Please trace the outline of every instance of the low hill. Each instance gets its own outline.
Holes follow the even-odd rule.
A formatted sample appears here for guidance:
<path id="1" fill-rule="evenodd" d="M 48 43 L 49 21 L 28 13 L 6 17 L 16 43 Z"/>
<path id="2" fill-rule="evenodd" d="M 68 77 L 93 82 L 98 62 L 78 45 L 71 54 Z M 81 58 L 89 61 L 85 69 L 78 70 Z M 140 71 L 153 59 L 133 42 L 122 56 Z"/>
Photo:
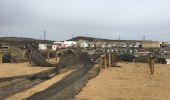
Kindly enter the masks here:
<path id="1" fill-rule="evenodd" d="M 99 41 L 110 42 L 141 42 L 141 40 L 114 40 L 106 39 L 98 38 L 88 37 L 78 36 L 80 37 L 76 37 L 69 40 L 72 41 L 76 41 L 83 40 L 91 42 Z"/>
<path id="2" fill-rule="evenodd" d="M 22 44 L 35 43 L 35 44 L 40 43 L 51 43 L 54 41 L 46 40 L 41 40 L 29 38 L 19 37 L 0 37 L 0 43 L 4 43 L 13 44 Z"/>

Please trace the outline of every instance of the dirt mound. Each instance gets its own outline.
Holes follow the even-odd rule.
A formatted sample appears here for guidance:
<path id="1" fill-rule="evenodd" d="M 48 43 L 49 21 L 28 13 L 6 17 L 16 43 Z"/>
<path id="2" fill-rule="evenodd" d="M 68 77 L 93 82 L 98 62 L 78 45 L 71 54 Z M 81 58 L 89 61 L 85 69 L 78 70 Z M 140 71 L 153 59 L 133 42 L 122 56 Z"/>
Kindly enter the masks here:
<path id="1" fill-rule="evenodd" d="M 69 66 L 77 64 L 87 64 L 92 63 L 89 57 L 88 58 L 88 54 L 84 52 L 77 52 L 69 51 L 67 52 L 62 55 L 61 55 L 60 59 L 59 64 L 66 66 Z"/>
<path id="2" fill-rule="evenodd" d="M 39 66 L 46 67 L 54 67 L 55 65 L 48 63 L 45 58 L 42 54 L 42 53 L 38 51 L 34 51 L 31 56 L 31 60 L 34 61 L 32 62 Z"/>
<path id="3" fill-rule="evenodd" d="M 119 54 L 117 57 L 118 62 L 119 61 L 132 62 L 134 58 L 135 58 L 133 54 L 127 53 L 122 53 L 124 54 Z"/>
<path id="4" fill-rule="evenodd" d="M 134 62 L 137 62 L 148 63 L 148 56 L 139 56 L 141 57 L 136 57 L 134 60 Z M 155 57 L 157 56 L 154 57 L 155 63 L 162 64 L 167 64 L 167 63 L 166 59 L 161 57 Z"/>
<path id="5" fill-rule="evenodd" d="M 71 51 L 68 51 L 64 52 L 64 54 L 60 56 L 60 60 L 58 64 L 50 64 L 50 63 L 46 61 L 45 57 L 43 57 L 42 53 L 37 51 L 36 51 L 31 55 L 31 59 L 36 65 L 44 67 L 58 67 L 62 68 L 67 66 L 71 66 L 77 64 L 87 64 L 92 63 L 89 57 L 88 58 L 88 54 L 84 52 L 74 51 L 75 52 Z"/>

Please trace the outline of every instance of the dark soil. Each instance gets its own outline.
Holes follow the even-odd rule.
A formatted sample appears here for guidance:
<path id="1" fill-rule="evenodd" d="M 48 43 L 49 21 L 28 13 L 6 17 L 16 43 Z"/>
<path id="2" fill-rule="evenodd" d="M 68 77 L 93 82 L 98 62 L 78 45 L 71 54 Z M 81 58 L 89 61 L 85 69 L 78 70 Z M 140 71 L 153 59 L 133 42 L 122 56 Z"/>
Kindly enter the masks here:
<path id="1" fill-rule="evenodd" d="M 58 82 L 53 85 L 44 91 L 37 93 L 26 99 L 29 100 L 39 100 L 37 99 L 42 100 L 70 100 L 74 99 L 75 95 L 79 93 L 83 87 L 84 87 L 88 80 L 98 75 L 99 71 L 99 68 L 92 68 L 93 65 L 88 65 L 83 68 L 79 68 L 75 71 L 65 77 L 65 78 Z"/>

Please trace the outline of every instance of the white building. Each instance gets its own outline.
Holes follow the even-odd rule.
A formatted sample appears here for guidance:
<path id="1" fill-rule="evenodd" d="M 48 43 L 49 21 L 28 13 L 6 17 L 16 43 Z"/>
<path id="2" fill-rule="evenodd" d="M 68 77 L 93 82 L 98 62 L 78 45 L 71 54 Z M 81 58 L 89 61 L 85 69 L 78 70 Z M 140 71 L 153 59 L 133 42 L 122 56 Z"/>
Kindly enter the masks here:
<path id="1" fill-rule="evenodd" d="M 166 59 L 168 65 L 169 63 L 170 65 L 170 59 Z"/>
<path id="2" fill-rule="evenodd" d="M 52 50 L 61 49 L 65 49 L 69 47 L 76 47 L 77 46 L 77 42 L 73 41 L 65 41 L 61 42 L 54 42 L 54 44 L 52 46 Z"/>
<path id="3" fill-rule="evenodd" d="M 54 42 L 52 46 L 52 50 L 56 50 L 61 48 L 64 42 Z"/>
<path id="4" fill-rule="evenodd" d="M 80 45 L 80 47 L 87 48 L 85 47 L 89 47 L 88 43 L 84 42 L 83 41 Z"/>
<path id="5" fill-rule="evenodd" d="M 39 50 L 46 50 L 47 48 L 47 44 L 39 44 Z"/>
<path id="6" fill-rule="evenodd" d="M 64 41 L 63 46 L 63 48 L 74 47 L 76 47 L 77 43 L 78 42 L 72 41 Z"/>

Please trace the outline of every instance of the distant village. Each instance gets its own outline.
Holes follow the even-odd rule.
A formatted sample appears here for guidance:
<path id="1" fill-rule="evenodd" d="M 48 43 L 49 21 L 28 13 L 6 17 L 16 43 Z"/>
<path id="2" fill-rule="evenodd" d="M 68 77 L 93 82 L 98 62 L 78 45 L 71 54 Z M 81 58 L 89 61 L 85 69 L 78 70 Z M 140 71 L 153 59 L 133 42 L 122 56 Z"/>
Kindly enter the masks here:
<path id="1" fill-rule="evenodd" d="M 41 43 L 39 45 L 39 50 L 44 50 L 49 49 L 53 50 L 62 49 L 66 49 L 71 47 L 72 48 L 133 48 L 131 47 L 138 48 L 165 48 L 169 49 L 170 45 L 170 42 L 166 42 L 154 41 L 147 40 L 143 41 L 137 41 L 127 40 L 121 41 L 123 40 L 109 41 L 97 41 L 93 42 L 86 40 L 78 39 L 80 40 L 74 41 L 56 41 L 51 44 Z"/>
<path id="2" fill-rule="evenodd" d="M 20 43 L 13 45 L 10 43 L 1 42 L 0 46 L 1 50 L 6 49 L 8 50 L 13 48 L 17 49 L 20 48 L 21 50 L 26 49 L 30 49 L 34 48 L 38 50 L 47 51 L 54 51 L 64 49 L 76 49 L 89 50 L 87 51 L 94 50 L 111 50 L 118 53 L 119 54 L 126 53 L 130 53 L 137 57 L 140 56 L 149 55 L 147 54 L 153 53 L 154 55 L 155 56 L 167 59 L 167 62 L 169 65 L 170 61 L 170 42 L 153 41 L 147 40 L 108 40 L 92 38 L 93 39 L 86 37 L 77 37 L 72 39 L 64 41 L 53 41 L 46 43 L 48 42 L 42 43 L 44 42 L 38 42 L 34 43 L 34 42 L 23 44 L 25 43 Z"/>

